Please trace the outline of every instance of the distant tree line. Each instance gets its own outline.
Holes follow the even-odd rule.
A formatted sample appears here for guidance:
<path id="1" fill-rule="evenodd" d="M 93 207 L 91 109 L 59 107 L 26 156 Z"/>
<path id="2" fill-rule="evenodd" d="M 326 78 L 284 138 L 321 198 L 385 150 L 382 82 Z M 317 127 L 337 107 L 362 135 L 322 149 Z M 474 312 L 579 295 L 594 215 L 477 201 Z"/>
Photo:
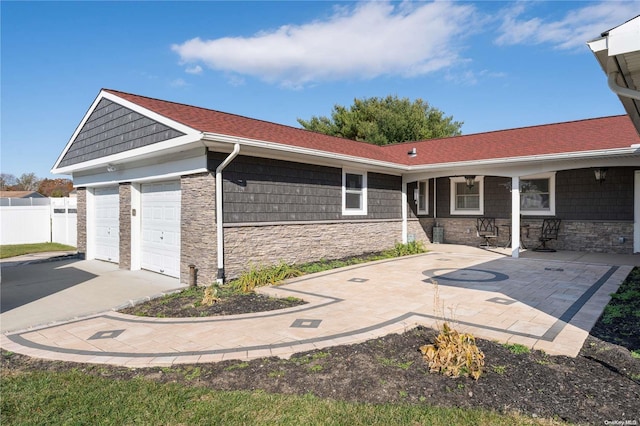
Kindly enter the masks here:
<path id="1" fill-rule="evenodd" d="M 67 197 L 73 189 L 73 184 L 71 180 L 62 178 L 50 179 L 47 178 L 43 179 L 38 178 L 34 173 L 24 173 L 17 178 L 11 174 L 2 173 L 0 176 L 0 190 L 5 191 L 35 191 L 47 197 Z"/>

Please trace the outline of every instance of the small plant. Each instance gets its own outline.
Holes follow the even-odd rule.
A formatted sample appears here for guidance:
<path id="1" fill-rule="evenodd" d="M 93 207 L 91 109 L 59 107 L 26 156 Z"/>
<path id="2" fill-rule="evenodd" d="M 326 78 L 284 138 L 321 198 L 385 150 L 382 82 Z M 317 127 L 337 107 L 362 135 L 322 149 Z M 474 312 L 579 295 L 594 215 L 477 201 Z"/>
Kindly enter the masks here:
<path id="1" fill-rule="evenodd" d="M 230 371 L 247 368 L 249 365 L 249 363 L 245 362 L 239 362 L 241 363 L 234 364 L 229 366 L 224 369 L 226 371 Z"/>
<path id="2" fill-rule="evenodd" d="M 497 365 L 492 367 L 492 370 L 496 373 L 500 375 L 503 375 L 506 371 L 506 366 L 501 365 Z"/>
<path id="3" fill-rule="evenodd" d="M 409 394 L 408 393 L 408 392 L 404 390 L 400 390 L 399 393 L 400 398 L 404 398 L 403 399 L 407 398 Z"/>
<path id="4" fill-rule="evenodd" d="M 321 365 L 314 365 L 310 367 L 309 366 L 309 371 L 314 372 L 319 372 L 323 370 L 323 366 Z"/>
<path id="5" fill-rule="evenodd" d="M 202 297 L 201 305 L 207 306 L 211 306 L 216 303 L 220 301 L 218 294 L 219 288 L 217 284 L 215 284 L 208 287 L 204 290 L 203 299 Z"/>
<path id="6" fill-rule="evenodd" d="M 519 355 L 524 354 L 530 353 L 530 348 L 524 345 L 515 343 L 516 344 L 503 344 L 503 346 L 507 349 L 513 354 Z"/>
<path id="7" fill-rule="evenodd" d="M 406 371 L 413 363 L 413 361 L 400 362 L 400 361 L 393 359 L 381 357 L 377 359 L 385 366 L 397 367 L 402 369 Z"/>
<path id="8" fill-rule="evenodd" d="M 431 372 L 439 372 L 452 377 L 469 376 L 477 380 L 482 373 L 484 362 L 484 354 L 477 346 L 474 337 L 470 334 L 462 334 L 453 329 L 445 321 L 439 334 L 436 338 L 434 344 L 425 345 L 419 348 L 428 364 Z"/>
<path id="9" fill-rule="evenodd" d="M 189 380 L 193 380 L 200 377 L 201 375 L 201 368 L 199 367 L 191 367 L 187 368 L 188 373 L 184 374 L 185 379 Z"/>
<path id="10" fill-rule="evenodd" d="M 268 372 L 268 377 L 273 378 L 279 378 L 284 377 L 285 373 L 285 372 L 281 370 L 277 370 L 269 373 Z"/>
<path id="11" fill-rule="evenodd" d="M 426 250 L 422 241 L 414 241 L 404 244 L 397 242 L 394 248 L 383 252 L 383 256 L 388 257 L 400 257 L 409 255 L 418 254 L 426 252 Z"/>
<path id="12" fill-rule="evenodd" d="M 636 359 L 640 359 L 640 350 L 632 350 L 631 352 L 631 356 Z"/>
<path id="13" fill-rule="evenodd" d="M 281 261 L 279 264 L 271 266 L 259 266 L 252 265 L 248 271 L 240 275 L 238 279 L 229 283 L 236 289 L 244 293 L 249 293 L 254 291 L 256 287 L 278 284 L 286 279 L 302 275 L 302 272 L 296 268 Z"/>

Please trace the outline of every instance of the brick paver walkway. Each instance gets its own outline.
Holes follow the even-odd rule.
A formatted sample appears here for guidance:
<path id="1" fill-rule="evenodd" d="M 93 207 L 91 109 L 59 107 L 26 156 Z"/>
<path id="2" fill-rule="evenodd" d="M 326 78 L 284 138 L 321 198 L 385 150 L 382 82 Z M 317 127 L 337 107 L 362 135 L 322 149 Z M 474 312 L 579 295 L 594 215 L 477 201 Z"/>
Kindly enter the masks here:
<path id="1" fill-rule="evenodd" d="M 274 312 L 191 319 L 143 318 L 111 312 L 69 322 L 0 336 L 2 348 L 36 357 L 69 361 L 103 363 L 131 366 L 153 366 L 275 356 L 287 357 L 294 353 L 331 346 L 359 342 L 422 325 L 433 327 L 448 319 L 458 330 L 472 333 L 478 337 L 526 345 L 553 354 L 576 356 L 588 333 L 612 294 L 631 270 L 631 266 L 618 266 L 538 259 L 512 259 L 489 251 L 470 254 L 431 252 L 423 255 L 358 266 L 302 277 L 282 286 L 263 289 L 265 293 L 279 297 L 294 296 L 307 300 L 308 304 Z"/>

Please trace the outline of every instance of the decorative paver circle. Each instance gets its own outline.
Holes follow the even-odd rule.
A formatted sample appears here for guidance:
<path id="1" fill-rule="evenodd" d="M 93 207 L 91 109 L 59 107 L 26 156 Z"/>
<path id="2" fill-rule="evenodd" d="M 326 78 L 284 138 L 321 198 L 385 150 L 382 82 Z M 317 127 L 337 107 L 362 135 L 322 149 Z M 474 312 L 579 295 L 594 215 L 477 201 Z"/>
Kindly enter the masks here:
<path id="1" fill-rule="evenodd" d="M 495 271 L 467 268 L 460 269 L 452 268 L 447 268 L 443 269 L 435 269 L 423 271 L 422 274 L 430 278 L 442 280 L 462 282 L 497 282 L 509 279 L 508 275 Z"/>

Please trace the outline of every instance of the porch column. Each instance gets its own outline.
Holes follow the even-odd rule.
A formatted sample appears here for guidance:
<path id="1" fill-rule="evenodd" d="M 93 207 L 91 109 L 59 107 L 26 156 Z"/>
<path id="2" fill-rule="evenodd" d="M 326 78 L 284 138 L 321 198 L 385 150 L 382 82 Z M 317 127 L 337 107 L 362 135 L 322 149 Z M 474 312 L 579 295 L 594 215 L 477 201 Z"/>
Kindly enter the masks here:
<path id="1" fill-rule="evenodd" d="M 408 200 L 407 193 L 407 181 L 405 177 L 406 176 L 402 176 L 402 182 L 401 186 L 402 192 L 401 200 L 402 206 L 401 210 L 402 218 L 402 243 L 407 245 L 408 239 L 408 226 L 407 222 L 408 210 L 407 204 Z"/>
<path id="2" fill-rule="evenodd" d="M 511 232 L 512 240 L 511 249 L 512 247 L 512 258 L 519 258 L 520 244 L 520 182 L 519 175 L 512 178 L 511 192 L 512 198 L 511 227 L 512 226 Z"/>

